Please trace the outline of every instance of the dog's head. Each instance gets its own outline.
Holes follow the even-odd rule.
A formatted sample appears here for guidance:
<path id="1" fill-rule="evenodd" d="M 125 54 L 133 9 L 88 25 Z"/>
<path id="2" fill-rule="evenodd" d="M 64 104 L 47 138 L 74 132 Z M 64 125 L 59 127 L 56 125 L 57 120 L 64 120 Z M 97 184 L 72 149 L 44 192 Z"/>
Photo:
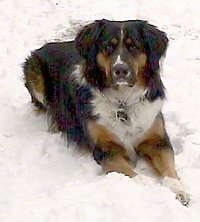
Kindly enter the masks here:
<path id="1" fill-rule="evenodd" d="M 159 30 L 154 26 L 149 24 L 145 21 L 139 20 L 133 20 L 121 22 L 115 21 L 109 21 L 103 19 L 85 26 L 78 34 L 75 40 L 77 49 L 84 60 L 84 74 L 88 82 L 94 86 L 101 89 L 105 87 L 116 86 L 122 84 L 129 86 L 134 86 L 136 83 L 142 87 L 148 88 L 149 99 L 152 100 L 156 97 L 160 96 L 160 97 L 164 96 L 163 86 L 159 74 L 159 62 L 161 58 L 165 53 L 167 46 L 168 40 L 165 33 Z"/>

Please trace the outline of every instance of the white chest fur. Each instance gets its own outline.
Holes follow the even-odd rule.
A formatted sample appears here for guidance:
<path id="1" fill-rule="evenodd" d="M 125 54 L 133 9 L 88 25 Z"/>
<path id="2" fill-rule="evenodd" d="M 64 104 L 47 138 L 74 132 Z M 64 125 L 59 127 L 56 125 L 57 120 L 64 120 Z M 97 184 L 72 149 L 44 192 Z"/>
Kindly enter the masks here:
<path id="1" fill-rule="evenodd" d="M 160 111 L 163 103 L 161 99 L 158 99 L 153 102 L 149 102 L 148 100 L 144 99 L 145 90 L 141 88 L 136 85 L 133 87 L 123 86 L 122 84 L 117 90 L 110 88 L 102 93 L 97 90 L 93 91 L 94 98 L 92 102 L 94 106 L 94 114 L 99 115 L 98 123 L 104 126 L 114 134 L 117 136 L 120 141 L 124 146 L 132 159 L 135 159 L 135 155 L 133 151 L 133 147 L 137 145 L 138 141 L 151 126 L 155 118 Z M 119 110 L 119 105 L 121 102 L 125 103 L 126 113 L 128 117 L 128 121 L 122 121 L 117 117 L 117 113 Z"/>

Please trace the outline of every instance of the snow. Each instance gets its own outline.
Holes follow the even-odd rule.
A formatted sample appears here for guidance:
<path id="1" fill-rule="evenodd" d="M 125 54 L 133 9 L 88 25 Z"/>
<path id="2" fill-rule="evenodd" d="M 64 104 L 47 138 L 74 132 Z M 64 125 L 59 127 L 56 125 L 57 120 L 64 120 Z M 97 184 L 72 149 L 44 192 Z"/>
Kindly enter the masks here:
<path id="1" fill-rule="evenodd" d="M 156 222 L 160 221 L 164 222 L 189 221 L 196 222 L 200 220 L 200 117 L 199 113 L 200 107 L 199 93 L 200 79 L 200 52 L 199 1 L 179 0 L 171 0 L 163 2 L 156 0 L 147 1 L 143 0 L 104 0 L 100 1 L 90 0 L 36 0 L 32 1 L 18 0 L 1 0 L 0 5 L 0 46 L 0 167 L 0 222 L 7 222 L 36 222 L 62 222 L 66 221 L 75 222 L 112 222 L 116 221 L 121 222 Z M 167 188 L 161 185 L 161 181 L 154 176 L 148 166 L 142 161 L 138 162 L 137 171 L 150 178 L 136 178 L 132 179 L 116 173 L 104 175 L 89 153 L 80 152 L 73 146 L 67 148 L 59 133 L 55 134 L 48 132 L 46 116 L 35 114 L 28 93 L 23 85 L 23 78 L 21 66 L 25 57 L 29 55 L 30 51 L 41 46 L 46 42 L 50 41 L 72 39 L 80 26 L 95 19 L 104 18 L 117 20 L 130 19 L 145 19 L 156 25 L 167 32 L 170 39 L 170 44 L 163 67 L 162 77 L 168 92 L 164 111 L 167 129 L 175 149 L 175 158 L 178 173 L 191 196 L 191 203 L 188 208 L 183 206 L 175 199 L 175 195 Z"/>

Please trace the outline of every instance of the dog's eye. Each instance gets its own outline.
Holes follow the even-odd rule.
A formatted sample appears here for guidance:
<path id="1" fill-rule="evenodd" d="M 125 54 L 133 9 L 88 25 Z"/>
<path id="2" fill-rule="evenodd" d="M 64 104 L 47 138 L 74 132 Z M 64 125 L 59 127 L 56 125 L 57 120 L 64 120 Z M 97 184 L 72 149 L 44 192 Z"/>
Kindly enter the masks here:
<path id="1" fill-rule="evenodd" d="M 133 53 L 137 51 L 139 48 L 138 49 L 138 45 L 134 44 L 137 43 L 129 38 L 127 40 L 126 38 L 125 44 L 129 52 Z"/>
<path id="2" fill-rule="evenodd" d="M 108 45 L 106 48 L 106 50 L 108 53 L 112 53 L 114 49 L 112 45 Z"/>
<path id="3" fill-rule="evenodd" d="M 109 44 L 106 46 L 106 50 L 108 54 L 111 54 L 115 49 L 117 47 L 113 44 Z"/>
<path id="4" fill-rule="evenodd" d="M 133 52 L 137 50 L 137 47 L 134 45 L 127 45 L 127 49 L 131 52 Z"/>

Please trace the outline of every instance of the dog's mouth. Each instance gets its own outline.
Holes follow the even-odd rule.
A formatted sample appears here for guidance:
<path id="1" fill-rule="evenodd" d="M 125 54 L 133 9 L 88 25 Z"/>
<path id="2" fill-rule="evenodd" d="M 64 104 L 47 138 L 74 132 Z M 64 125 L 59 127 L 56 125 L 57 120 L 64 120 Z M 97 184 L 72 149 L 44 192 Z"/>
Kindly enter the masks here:
<path id="1" fill-rule="evenodd" d="M 128 86 L 133 86 L 133 80 L 131 71 L 127 71 L 127 74 L 126 75 L 116 74 L 116 72 L 112 70 L 112 76 L 113 84 L 119 86 L 119 85 Z"/>
<path id="2" fill-rule="evenodd" d="M 134 83 L 132 81 L 122 78 L 118 78 L 120 79 L 113 79 L 113 86 L 122 86 L 133 87 Z"/>

